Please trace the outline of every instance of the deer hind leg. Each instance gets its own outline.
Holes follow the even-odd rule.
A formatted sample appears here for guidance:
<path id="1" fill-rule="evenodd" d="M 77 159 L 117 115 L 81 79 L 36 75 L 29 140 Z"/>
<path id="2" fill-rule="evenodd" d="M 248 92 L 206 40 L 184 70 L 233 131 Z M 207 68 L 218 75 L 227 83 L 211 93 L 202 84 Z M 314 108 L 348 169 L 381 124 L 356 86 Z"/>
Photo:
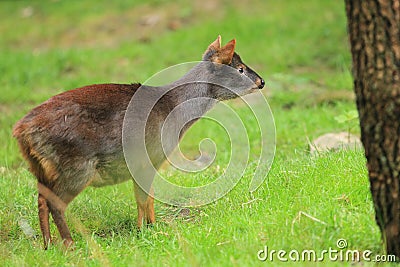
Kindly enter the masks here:
<path id="1" fill-rule="evenodd" d="M 46 250 L 51 242 L 50 230 L 49 225 L 49 210 L 46 199 L 43 195 L 39 193 L 38 196 L 38 211 L 40 226 L 44 241 L 44 249 Z"/>
<path id="2" fill-rule="evenodd" d="M 68 247 L 72 245 L 73 241 L 69 230 L 64 217 L 64 212 L 66 205 L 54 195 L 47 197 L 51 200 L 47 200 L 43 195 L 39 193 L 38 201 L 39 215 L 40 226 L 44 240 L 44 249 L 46 250 L 51 242 L 50 230 L 49 225 L 49 211 L 52 214 L 53 220 L 57 227 L 65 246 Z"/>
<path id="3" fill-rule="evenodd" d="M 60 183 L 55 186 L 52 193 L 53 198 L 50 200 L 48 200 L 48 204 L 53 220 L 56 225 L 62 239 L 65 247 L 68 248 L 72 246 L 74 242 L 71 236 L 70 231 L 65 219 L 65 211 L 68 205 L 87 185 L 90 180 L 85 176 L 81 176 L 77 175 L 72 179 L 62 179 Z"/>
<path id="4" fill-rule="evenodd" d="M 57 227 L 65 246 L 68 247 L 73 244 L 73 241 L 69 230 L 65 220 L 64 213 L 67 206 L 67 202 L 63 200 L 53 191 L 47 187 L 42 184 L 38 183 L 39 195 L 42 196 L 39 203 L 39 218 L 43 235 L 45 242 L 45 248 L 49 241 L 47 238 L 50 234 L 48 228 L 49 211 L 52 214 L 53 220 Z M 46 205 L 44 209 L 43 201 Z"/>
<path id="5" fill-rule="evenodd" d="M 53 220 L 56 225 L 64 244 L 67 248 L 73 245 L 73 242 L 70 231 L 65 220 L 64 211 L 55 205 L 49 203 L 49 208 L 53 218 Z"/>
<path id="6" fill-rule="evenodd" d="M 154 199 L 151 195 L 153 195 L 153 190 L 151 187 L 150 195 L 148 194 L 140 188 L 140 186 L 135 183 L 134 189 L 135 193 L 135 195 L 138 211 L 137 225 L 139 229 L 143 226 L 143 222 L 148 225 L 151 224 L 155 223 L 154 201 Z"/>
<path id="7" fill-rule="evenodd" d="M 44 241 L 44 249 L 46 250 L 51 242 L 51 239 L 49 223 L 49 197 L 51 197 L 51 190 L 46 187 L 43 183 L 49 183 L 50 174 L 44 167 L 37 158 L 40 156 L 32 156 L 37 154 L 34 150 L 28 147 L 23 147 L 22 151 L 24 151 L 24 155 L 28 161 L 30 165 L 30 171 L 37 177 L 38 181 L 38 214 L 40 226 Z M 50 173 L 53 174 L 55 177 L 55 172 Z M 50 166 L 48 163 L 46 166 Z"/>

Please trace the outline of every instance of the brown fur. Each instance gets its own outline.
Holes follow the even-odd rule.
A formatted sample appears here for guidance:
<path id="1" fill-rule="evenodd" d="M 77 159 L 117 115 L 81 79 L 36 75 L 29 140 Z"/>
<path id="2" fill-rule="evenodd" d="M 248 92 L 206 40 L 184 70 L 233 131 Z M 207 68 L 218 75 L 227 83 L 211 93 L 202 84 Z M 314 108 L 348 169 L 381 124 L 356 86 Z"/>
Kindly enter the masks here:
<path id="1" fill-rule="evenodd" d="M 124 157 L 122 145 L 122 130 L 125 113 L 132 96 L 140 89 L 150 96 L 143 101 L 150 101 L 152 92 L 166 92 L 150 113 L 146 127 L 146 144 L 152 163 L 156 169 L 163 163 L 166 157 L 161 145 L 160 136 L 160 127 L 170 112 L 185 101 L 199 97 L 221 100 L 237 97 L 237 95 L 213 84 L 190 83 L 197 80 L 199 75 L 221 77 L 214 74 L 219 68 L 212 70 L 199 65 L 182 78 L 189 83 L 183 83 L 170 91 L 167 90 L 170 85 L 158 87 L 141 86 L 140 84 L 104 84 L 92 85 L 68 91 L 55 96 L 33 109 L 14 126 L 13 135 L 17 140 L 22 154 L 29 164 L 30 170 L 38 179 L 38 206 L 40 226 L 43 236 L 46 249 L 51 241 L 49 226 L 49 212 L 51 214 L 65 245 L 70 246 L 73 242 L 63 214 L 68 204 L 87 186 L 102 186 L 115 184 L 131 179 Z M 235 83 L 247 77 L 252 83 L 238 94 L 245 94 L 256 88 L 262 88 L 263 84 L 261 77 L 245 65 L 234 51 L 235 39 L 222 48 L 219 36 L 208 48 L 203 56 L 203 60 L 226 64 L 234 68 L 225 82 Z M 137 226 L 141 227 L 143 223 L 150 224 L 155 222 L 154 201 L 152 194 L 148 195 L 134 181 L 134 188 L 138 211 Z M 213 101 L 196 103 L 190 109 L 178 113 L 174 121 L 178 127 L 189 113 L 194 118 L 198 118 L 212 107 Z M 155 173 L 148 167 L 143 172 L 150 185 Z M 195 120 L 182 127 L 180 138 Z M 235 71 L 239 66 L 246 66 L 246 73 Z M 172 143 L 168 147 L 167 155 L 178 144 Z M 171 129 L 171 141 L 174 134 L 176 129 Z"/>
<path id="2" fill-rule="evenodd" d="M 59 206 L 65 206 L 87 186 L 91 184 L 98 176 L 97 172 L 108 171 L 106 165 L 122 157 L 121 132 L 123 118 L 130 99 L 141 84 L 124 85 L 116 84 L 101 84 L 88 86 L 65 92 L 51 98 L 30 112 L 14 126 L 13 136 L 17 138 L 21 152 L 30 165 L 30 171 L 37 177 L 39 192 L 38 203 L 40 224 L 46 248 L 50 240 L 48 217 L 50 211 L 66 245 L 72 243 L 71 236 L 63 218 L 65 210 Z M 124 180 L 130 179 L 125 174 Z"/>

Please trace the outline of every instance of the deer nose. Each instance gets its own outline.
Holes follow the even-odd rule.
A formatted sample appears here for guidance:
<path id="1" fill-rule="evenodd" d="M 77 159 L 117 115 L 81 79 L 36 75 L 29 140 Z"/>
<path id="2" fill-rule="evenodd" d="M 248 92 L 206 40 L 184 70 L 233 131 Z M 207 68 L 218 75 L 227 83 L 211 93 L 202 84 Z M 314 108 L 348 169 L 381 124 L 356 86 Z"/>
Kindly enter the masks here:
<path id="1" fill-rule="evenodd" d="M 265 82 L 262 78 L 260 84 L 258 87 L 260 89 L 262 89 L 264 87 L 265 83 Z"/>

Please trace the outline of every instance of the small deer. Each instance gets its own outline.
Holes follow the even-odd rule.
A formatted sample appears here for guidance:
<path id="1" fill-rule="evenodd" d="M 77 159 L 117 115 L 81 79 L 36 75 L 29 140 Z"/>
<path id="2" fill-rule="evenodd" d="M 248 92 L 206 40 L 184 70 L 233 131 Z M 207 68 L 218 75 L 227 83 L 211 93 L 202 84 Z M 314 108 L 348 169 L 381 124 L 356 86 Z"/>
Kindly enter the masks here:
<path id="1" fill-rule="evenodd" d="M 209 45 L 203 56 L 201 61 L 211 63 L 216 67 L 204 67 L 199 63 L 179 80 L 171 84 L 158 87 L 135 84 L 101 84 L 85 86 L 58 94 L 33 109 L 24 117 L 16 123 L 13 129 L 13 135 L 17 140 L 21 151 L 30 167 L 30 172 L 38 179 L 38 216 L 46 250 L 52 241 L 49 226 L 49 214 L 51 214 L 65 246 L 71 246 L 73 241 L 64 216 L 67 205 L 87 186 L 97 187 L 116 184 L 132 179 L 124 158 L 122 139 L 123 123 L 131 98 L 141 90 L 165 92 L 148 117 L 146 128 L 146 135 L 150 157 L 155 168 L 159 168 L 176 144 L 172 144 L 167 152 L 163 151 L 160 135 L 161 125 L 171 111 L 185 101 L 201 97 L 210 99 L 208 104 L 201 101 L 191 105 L 191 110 L 181 112 L 173 118 L 175 125 L 184 124 L 185 114 L 189 112 L 193 118 L 199 118 L 213 106 L 214 102 L 236 98 L 264 87 L 264 80 L 241 60 L 240 56 L 235 51 L 235 38 L 221 47 L 221 36 Z M 134 192 L 138 210 L 137 225 L 140 229 L 144 223 L 149 224 L 155 223 L 154 198 L 134 182 Z M 225 80 L 223 85 L 236 87 L 239 91 L 233 91 L 214 83 L 197 83 L 199 78 L 212 81 Z M 188 122 L 180 131 L 178 141 L 181 136 L 197 119 Z M 244 86 L 234 86 L 247 79 L 252 82 Z M 228 66 L 232 71 L 228 73 L 217 66 Z"/>

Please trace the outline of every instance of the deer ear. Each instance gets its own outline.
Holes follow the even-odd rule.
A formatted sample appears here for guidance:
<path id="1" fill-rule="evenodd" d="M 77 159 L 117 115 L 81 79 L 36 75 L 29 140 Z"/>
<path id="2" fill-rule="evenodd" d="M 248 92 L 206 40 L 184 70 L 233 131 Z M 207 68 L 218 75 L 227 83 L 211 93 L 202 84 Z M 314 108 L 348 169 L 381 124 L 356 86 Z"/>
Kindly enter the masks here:
<path id="1" fill-rule="evenodd" d="M 219 50 L 221 47 L 221 37 L 219 34 L 217 38 L 213 43 L 210 44 L 208 48 L 211 49 L 209 48 L 214 48 L 215 50 Z"/>
<path id="2" fill-rule="evenodd" d="M 219 51 L 221 48 L 221 37 L 222 36 L 218 35 L 217 39 L 209 45 L 207 49 L 204 53 L 203 56 L 203 60 L 207 60 L 211 58 L 215 52 Z"/>
<path id="3" fill-rule="evenodd" d="M 219 57 L 218 61 L 223 64 L 230 64 L 232 60 L 234 53 L 236 42 L 236 41 L 237 40 L 233 39 L 220 49 L 218 57 Z"/>

